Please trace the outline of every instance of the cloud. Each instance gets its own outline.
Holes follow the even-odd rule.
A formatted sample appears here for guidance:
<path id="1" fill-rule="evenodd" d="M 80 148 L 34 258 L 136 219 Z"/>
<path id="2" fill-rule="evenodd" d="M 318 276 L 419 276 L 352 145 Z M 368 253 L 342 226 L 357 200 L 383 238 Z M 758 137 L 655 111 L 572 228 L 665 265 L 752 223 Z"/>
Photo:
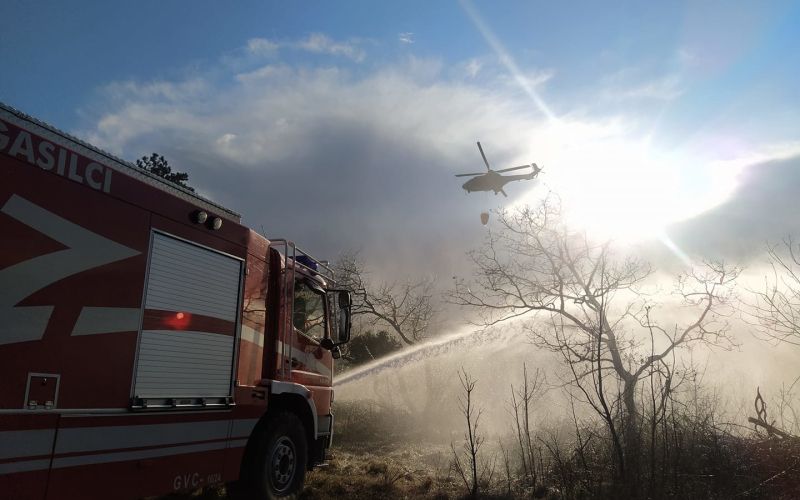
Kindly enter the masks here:
<path id="1" fill-rule="evenodd" d="M 555 71 L 551 69 L 545 70 L 533 70 L 521 72 L 513 77 L 510 76 L 506 77 L 502 76 L 498 77 L 498 80 L 505 83 L 510 89 L 522 86 L 529 88 L 536 88 L 543 85 L 552 79 L 555 75 Z"/>
<path id="2" fill-rule="evenodd" d="M 620 89 L 616 95 L 620 100 L 633 99 L 652 99 L 669 101 L 680 97 L 684 91 L 682 87 L 680 78 L 675 75 L 668 75 L 668 76 L 655 80 L 650 81 L 631 88 L 624 89 Z"/>
<path id="3" fill-rule="evenodd" d="M 690 48 L 686 47 L 679 47 L 676 52 L 675 55 L 676 62 L 680 65 L 686 67 L 690 67 L 695 65 L 698 61 L 698 57 Z"/>
<path id="4" fill-rule="evenodd" d="M 482 68 L 482 63 L 476 59 L 472 58 L 465 65 L 465 70 L 467 74 L 470 78 L 474 78 L 478 76 L 479 73 Z"/>
<path id="5" fill-rule="evenodd" d="M 789 235 L 800 236 L 800 199 L 797 195 L 800 190 L 800 145 L 786 145 L 782 152 L 776 152 L 772 158 L 753 162 L 741 168 L 736 189 L 730 198 L 713 209 L 694 218 L 674 225 L 668 229 L 675 243 L 688 253 L 741 262 L 746 262 L 756 258 L 764 252 L 767 242 L 774 243 Z"/>
<path id="6" fill-rule="evenodd" d="M 277 41 L 264 38 L 253 38 L 248 41 L 245 47 L 245 53 L 252 56 L 272 58 L 278 55 L 280 49 L 288 49 L 299 50 L 312 53 L 329 55 L 346 58 L 356 62 L 363 62 L 366 56 L 362 41 L 354 39 L 346 41 L 337 41 L 322 33 L 312 33 L 307 37 L 299 40 L 289 41 Z"/>
<path id="7" fill-rule="evenodd" d="M 280 46 L 278 43 L 262 38 L 254 38 L 247 41 L 247 51 L 251 54 L 262 56 L 273 56 L 277 54 Z"/>
<path id="8" fill-rule="evenodd" d="M 410 32 L 403 32 L 398 35 L 398 38 L 401 43 L 408 44 L 413 44 L 414 42 L 414 33 Z"/>
<path id="9" fill-rule="evenodd" d="M 174 82 L 161 80 L 146 82 L 136 82 L 132 81 L 114 82 L 105 86 L 102 91 L 104 98 L 114 101 L 130 99 L 152 102 L 161 101 L 165 102 L 190 101 L 198 98 L 210 90 L 208 82 L 201 78 L 194 77 Z"/>
<path id="10" fill-rule="evenodd" d="M 355 42 L 338 42 L 321 33 L 313 33 L 306 39 L 296 43 L 295 46 L 301 49 L 311 52 L 321 54 L 327 54 L 345 57 L 358 62 L 363 61 L 366 55 L 365 51 Z"/>
<path id="11" fill-rule="evenodd" d="M 642 70 L 628 68 L 608 76 L 602 80 L 602 97 L 606 100 L 614 102 L 648 100 L 671 101 L 681 96 L 685 91 L 682 79 L 678 74 L 669 74 L 654 78 L 643 78 Z"/>

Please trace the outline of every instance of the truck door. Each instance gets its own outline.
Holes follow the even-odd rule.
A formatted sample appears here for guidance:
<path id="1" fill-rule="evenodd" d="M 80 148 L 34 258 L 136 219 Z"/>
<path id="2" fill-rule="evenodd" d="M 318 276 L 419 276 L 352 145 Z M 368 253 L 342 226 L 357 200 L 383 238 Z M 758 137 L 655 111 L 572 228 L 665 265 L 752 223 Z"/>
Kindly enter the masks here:
<path id="1" fill-rule="evenodd" d="M 318 286 L 313 286 L 308 277 L 296 280 L 294 286 L 293 317 L 292 321 L 294 334 L 292 341 L 291 360 L 293 381 L 303 385 L 329 388 L 332 380 L 332 358 L 329 351 L 320 346 L 321 340 L 327 336 L 327 308 L 325 292 Z"/>
<path id="2" fill-rule="evenodd" d="M 322 339 L 330 336 L 330 326 L 328 320 L 328 302 L 324 290 L 308 277 L 295 280 L 294 287 L 294 297 L 292 313 L 291 368 L 291 380 L 310 389 L 317 420 L 316 425 L 319 433 L 328 433 L 332 425 L 330 413 L 332 391 L 333 361 L 331 352 L 320 345 Z"/>

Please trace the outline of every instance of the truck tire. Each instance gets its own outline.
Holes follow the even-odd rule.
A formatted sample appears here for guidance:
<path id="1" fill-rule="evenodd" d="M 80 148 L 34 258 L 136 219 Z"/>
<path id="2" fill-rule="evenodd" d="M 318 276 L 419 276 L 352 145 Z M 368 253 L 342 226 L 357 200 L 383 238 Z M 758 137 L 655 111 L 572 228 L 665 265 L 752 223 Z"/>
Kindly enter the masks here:
<path id="1" fill-rule="evenodd" d="M 274 500 L 296 498 L 302 489 L 307 466 L 308 448 L 305 429 L 297 416 L 289 412 L 281 412 L 270 418 L 263 430 L 254 436 L 253 451 L 244 484 L 250 495 L 245 498 Z"/>

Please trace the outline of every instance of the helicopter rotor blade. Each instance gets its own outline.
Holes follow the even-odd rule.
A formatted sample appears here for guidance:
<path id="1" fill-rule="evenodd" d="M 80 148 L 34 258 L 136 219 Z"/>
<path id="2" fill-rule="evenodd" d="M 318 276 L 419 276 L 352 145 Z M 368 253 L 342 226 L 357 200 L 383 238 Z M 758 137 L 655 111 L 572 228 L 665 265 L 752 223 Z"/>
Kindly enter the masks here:
<path id="1" fill-rule="evenodd" d="M 482 148 L 482 147 L 479 141 L 478 140 L 477 145 L 478 147 L 484 162 L 487 168 L 487 171 L 491 171 L 491 168 Z"/>
<path id="2" fill-rule="evenodd" d="M 485 175 L 485 173 L 481 172 L 483 173 L 471 173 L 459 174 L 455 174 L 456 177 L 472 176 L 476 176 Z"/>
<path id="3" fill-rule="evenodd" d="M 495 171 L 497 172 L 505 172 L 522 169 L 529 168 L 531 168 L 531 165 L 523 165 L 521 166 L 513 167 L 500 170 Z"/>

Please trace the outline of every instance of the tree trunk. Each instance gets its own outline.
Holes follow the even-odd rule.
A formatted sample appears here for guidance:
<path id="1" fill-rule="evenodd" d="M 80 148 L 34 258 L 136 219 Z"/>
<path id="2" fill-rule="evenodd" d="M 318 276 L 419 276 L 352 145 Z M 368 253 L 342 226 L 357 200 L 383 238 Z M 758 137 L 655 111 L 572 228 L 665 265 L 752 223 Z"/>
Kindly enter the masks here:
<path id="1" fill-rule="evenodd" d="M 624 422 L 624 436 L 623 440 L 624 444 L 626 467 L 624 481 L 628 487 L 629 493 L 632 497 L 636 497 L 637 491 L 637 486 L 640 482 L 641 476 L 641 449 L 640 416 L 637 410 L 635 395 L 637 380 L 629 380 L 624 382 L 623 392 L 622 396 L 625 409 Z"/>

